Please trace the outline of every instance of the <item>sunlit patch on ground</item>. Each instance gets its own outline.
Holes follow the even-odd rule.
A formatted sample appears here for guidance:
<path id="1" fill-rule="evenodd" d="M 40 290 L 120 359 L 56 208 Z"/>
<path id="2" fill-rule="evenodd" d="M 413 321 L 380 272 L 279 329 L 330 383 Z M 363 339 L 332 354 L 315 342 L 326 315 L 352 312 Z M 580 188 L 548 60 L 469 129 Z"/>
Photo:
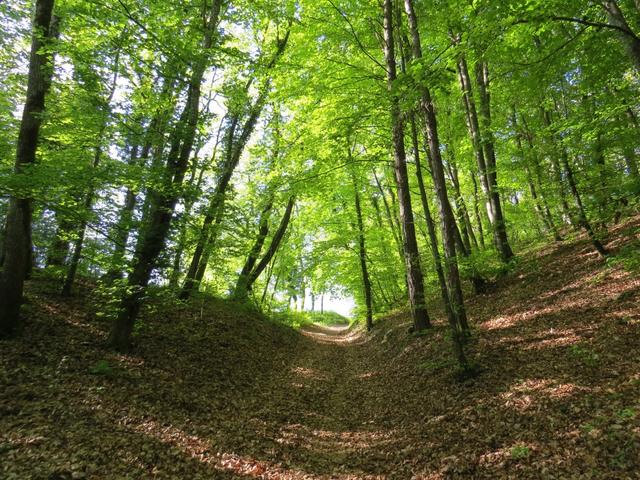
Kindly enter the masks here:
<path id="1" fill-rule="evenodd" d="M 291 369 L 292 373 L 298 376 L 311 379 L 318 380 L 326 380 L 327 376 L 323 373 L 315 369 L 307 368 L 298 366 Z"/>
<path id="2" fill-rule="evenodd" d="M 572 383 L 560 383 L 556 380 L 548 379 L 531 379 L 514 384 L 508 391 L 499 394 L 506 408 L 514 408 L 520 411 L 524 411 L 541 403 L 549 399 L 553 399 L 558 400 L 567 398 L 578 393 L 584 393 L 592 390 L 587 387 L 578 386 Z"/>
<path id="3" fill-rule="evenodd" d="M 290 424 L 282 427 L 279 438 L 275 440 L 279 443 L 289 445 L 294 445 L 316 450 L 324 450 L 329 452 L 338 450 L 343 451 L 352 451 L 377 448 L 393 442 L 396 433 L 392 431 L 334 431 L 322 429 L 314 429 L 306 425 L 300 424 Z"/>

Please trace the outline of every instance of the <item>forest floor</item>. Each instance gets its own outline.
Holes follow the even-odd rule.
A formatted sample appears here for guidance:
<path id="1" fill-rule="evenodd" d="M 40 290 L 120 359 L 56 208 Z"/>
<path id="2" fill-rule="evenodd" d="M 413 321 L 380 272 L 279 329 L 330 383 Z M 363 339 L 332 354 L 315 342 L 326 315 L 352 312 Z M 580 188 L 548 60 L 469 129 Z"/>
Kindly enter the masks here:
<path id="1" fill-rule="evenodd" d="M 476 332 L 468 354 L 481 369 L 478 377 L 460 383 L 454 379 L 450 348 L 441 314 L 434 306 L 435 327 L 422 337 L 408 334 L 409 316 L 401 312 L 379 321 L 370 335 L 355 328 L 308 326 L 299 331 L 275 323 L 258 314 L 220 300 L 199 298 L 184 306 L 156 305 L 145 313 L 132 355 L 118 355 L 104 347 L 109 322 L 94 314 L 89 286 L 70 300 L 54 296 L 51 280 L 34 280 L 29 284 L 26 330 L 20 339 L 0 342 L 0 477 L 4 479 L 161 478 L 363 479 L 516 478 L 640 478 L 640 278 L 620 262 L 604 264 L 583 237 L 522 254 L 517 270 L 502 279 L 491 293 L 468 298 L 468 311 Z M 612 230 L 609 245 L 615 251 L 627 251 L 640 245 L 640 216 Z"/>

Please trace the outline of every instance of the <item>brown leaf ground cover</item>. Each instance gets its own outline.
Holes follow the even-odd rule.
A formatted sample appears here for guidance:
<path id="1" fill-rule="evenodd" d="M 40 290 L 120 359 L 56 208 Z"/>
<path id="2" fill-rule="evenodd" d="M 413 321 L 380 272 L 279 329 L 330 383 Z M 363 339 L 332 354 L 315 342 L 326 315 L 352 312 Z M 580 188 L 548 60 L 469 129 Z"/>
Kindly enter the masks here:
<path id="1" fill-rule="evenodd" d="M 500 281 L 493 293 L 469 298 L 468 310 L 476 330 L 469 354 L 480 368 L 480 376 L 464 382 L 454 381 L 446 330 L 435 309 L 436 325 L 428 334 L 419 337 L 408 335 L 409 317 L 401 312 L 380 321 L 370 336 L 355 330 L 309 326 L 298 332 L 235 305 L 212 299 L 200 299 L 181 307 L 161 305 L 146 315 L 132 355 L 117 355 L 104 347 L 108 323 L 92 314 L 90 288 L 70 301 L 53 296 L 50 280 L 31 281 L 25 334 L 17 340 L 0 342 L 0 479 L 140 478 L 385 479 L 490 478 L 640 478 L 640 279 L 620 264 L 604 265 L 583 238 L 524 254 L 517 270 Z M 613 230 L 610 245 L 619 251 L 639 245 L 640 217 Z"/>

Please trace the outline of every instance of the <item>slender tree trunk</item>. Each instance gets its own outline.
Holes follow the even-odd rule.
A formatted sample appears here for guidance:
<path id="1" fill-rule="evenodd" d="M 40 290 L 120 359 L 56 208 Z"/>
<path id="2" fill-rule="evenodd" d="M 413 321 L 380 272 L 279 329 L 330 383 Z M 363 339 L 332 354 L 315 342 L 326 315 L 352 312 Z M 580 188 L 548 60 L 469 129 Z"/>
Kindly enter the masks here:
<path id="1" fill-rule="evenodd" d="M 383 203 L 388 224 L 395 242 L 399 257 L 398 257 L 401 261 L 404 256 L 402 242 L 401 238 L 402 236 L 401 231 L 396 230 L 396 224 L 393 218 L 394 217 L 387 199 L 386 194 L 379 179 L 375 170 L 374 169 L 373 173 L 376 184 L 381 196 Z"/>
<path id="2" fill-rule="evenodd" d="M 460 228 L 465 247 L 469 251 L 471 251 L 471 243 L 478 249 L 478 243 L 475 235 L 473 229 L 466 204 L 460 188 L 458 170 L 452 157 L 448 164 L 448 170 L 451 183 L 454 189 L 454 202 L 458 219 L 461 226 Z M 449 149 L 450 156 L 453 157 L 453 150 Z"/>
<path id="3" fill-rule="evenodd" d="M 394 39 L 393 9 L 391 0 L 384 0 L 383 8 L 384 14 L 384 51 L 387 67 L 387 75 L 388 87 L 391 95 L 390 102 L 390 111 L 394 152 L 395 172 L 399 207 L 403 230 L 403 243 L 410 302 L 412 311 L 415 329 L 419 331 L 431 326 L 425 303 L 424 287 L 414 223 L 409 187 L 404 138 L 404 128 L 402 120 L 399 99 L 393 90 L 393 85 L 396 80 L 396 63 Z"/>
<path id="4" fill-rule="evenodd" d="M 179 193 L 188 167 L 188 163 L 195 138 L 199 115 L 199 106 L 202 80 L 207 66 L 206 56 L 202 56 L 195 65 L 188 90 L 186 103 L 183 112 L 174 132 L 174 137 L 167 160 L 162 190 L 150 192 L 154 196 L 149 214 L 150 219 L 147 223 L 136 248 L 132 271 L 128 280 L 128 291 L 122 299 L 119 313 L 113 325 L 109 341 L 116 350 L 125 351 L 130 348 L 130 339 L 141 305 L 142 300 L 157 258 L 164 246 Z M 218 23 L 222 0 L 215 0 L 209 12 L 202 46 L 205 53 L 211 48 Z"/>
<path id="5" fill-rule="evenodd" d="M 473 185 L 474 214 L 478 228 L 479 237 L 479 241 L 481 248 L 485 249 L 485 242 L 483 224 L 482 216 L 480 212 L 478 190 L 478 186 L 475 174 L 471 173 L 470 175 Z"/>
<path id="6" fill-rule="evenodd" d="M 482 121 L 482 147 L 485 153 L 486 165 L 486 173 L 488 180 L 490 194 L 489 199 L 494 217 L 493 227 L 496 246 L 503 261 L 507 262 L 514 256 L 510 246 L 507 235 L 506 227 L 498 185 L 497 174 L 497 165 L 494 144 L 494 137 L 492 132 L 490 103 L 489 80 L 488 66 L 486 62 L 479 62 L 476 66 L 476 73 L 480 102 L 480 109 Z"/>
<path id="7" fill-rule="evenodd" d="M 529 164 L 529 160 L 533 163 L 533 167 L 539 175 L 539 166 L 531 139 L 528 137 L 529 157 L 525 154 L 525 150 L 522 143 L 522 133 L 518 131 L 517 115 L 514 108 L 512 115 L 512 121 L 515 132 L 516 143 L 521 156 L 525 165 L 525 170 L 527 177 L 527 181 L 536 212 L 546 231 L 554 236 L 555 241 L 561 241 L 562 239 L 556 227 L 548 206 L 544 200 L 538 194 L 531 168 Z"/>
<path id="8" fill-rule="evenodd" d="M 86 231 L 89 221 L 88 216 L 90 215 L 96 194 L 96 188 L 92 179 L 89 183 L 89 187 L 86 193 L 83 205 L 84 209 L 84 216 L 81 221 L 76 234 L 76 238 L 66 277 L 63 283 L 61 294 L 64 298 L 70 296 L 73 285 L 82 255 L 82 251 L 86 235 Z M 100 163 L 102 154 L 102 144 L 103 138 L 107 125 L 110 105 L 116 90 L 119 71 L 120 48 L 118 48 L 114 60 L 114 67 L 112 83 L 110 89 L 109 94 L 104 102 L 106 113 L 98 133 L 97 144 L 95 148 L 93 161 L 91 167 L 93 176 Z"/>
<path id="9" fill-rule="evenodd" d="M 57 227 L 53 242 L 51 244 L 47 253 L 46 264 L 47 267 L 63 267 L 66 263 L 70 248 L 69 235 L 73 228 L 73 223 L 60 212 L 56 210 L 55 215 Z"/>
<path id="10" fill-rule="evenodd" d="M 158 109 L 144 132 L 143 146 L 138 159 L 135 147 L 129 159 L 129 164 L 145 166 L 153 153 L 153 157 L 150 168 L 152 173 L 159 169 L 165 142 L 165 134 L 167 130 L 169 121 L 175 107 L 177 96 L 174 91 L 176 81 L 165 78 L 159 98 L 163 107 Z M 125 201 L 120 213 L 118 221 L 112 230 L 112 235 L 114 246 L 110 261 L 110 267 L 104 279 L 109 282 L 123 277 L 125 268 L 125 259 L 127 243 L 134 225 L 134 214 L 138 201 L 139 192 L 127 187 Z M 141 210 L 143 214 L 143 219 L 148 219 L 149 205 L 153 194 L 146 194 Z M 139 141 L 135 138 L 131 144 L 136 145 Z M 140 233 L 144 230 L 144 226 L 140 224 Z M 170 108 L 163 105 L 170 104 Z"/>
<path id="11" fill-rule="evenodd" d="M 448 291 L 452 315 L 448 316 L 452 336 L 454 352 L 461 368 L 468 370 L 469 366 L 463 348 L 463 336 L 467 335 L 469 331 L 458 268 L 454 233 L 455 219 L 449 202 L 441 153 L 435 109 L 430 92 L 426 86 L 420 86 L 421 100 L 420 105 L 424 118 L 424 122 L 429 148 L 432 177 L 439 205 L 442 228 Z M 422 50 L 418 24 L 412 0 L 404 0 L 412 42 L 412 49 L 414 60 L 422 60 Z"/>
<path id="12" fill-rule="evenodd" d="M 270 199 L 262 210 L 259 221 L 258 235 L 249 253 L 237 280 L 232 297 L 237 300 L 246 300 L 247 296 L 247 284 L 248 278 L 254 267 L 257 261 L 269 231 L 269 217 L 274 201 Z"/>
<path id="13" fill-rule="evenodd" d="M 217 236 L 217 226 L 221 223 L 223 214 L 226 193 L 232 176 L 239 162 L 243 151 L 258 121 L 264 107 L 270 87 L 270 81 L 267 81 L 261 90 L 255 102 L 250 107 L 248 117 L 240 128 L 240 133 L 235 133 L 241 122 L 240 115 L 232 115 L 226 134 L 225 145 L 225 157 L 218 180 L 205 217 L 194 253 L 179 297 L 184 300 L 188 299 L 194 289 L 197 289 L 205 274 L 210 255 L 212 253 Z M 291 32 L 288 29 L 283 38 L 278 38 L 276 51 L 266 68 L 272 69 L 284 52 Z M 253 82 L 253 78 L 247 84 L 245 88 L 248 92 Z"/>
<path id="14" fill-rule="evenodd" d="M 366 312 L 366 325 L 368 330 L 372 330 L 373 323 L 372 288 L 367 265 L 366 238 L 359 192 L 354 176 L 354 195 L 358 232 L 358 251 L 362 277 L 364 298 L 365 298 Z"/>
<path id="15" fill-rule="evenodd" d="M 275 260 L 272 261 L 267 281 L 265 284 L 261 301 L 261 305 L 264 305 L 265 303 L 269 288 L 270 279 L 272 275 L 272 271 L 274 267 Z M 271 311 L 271 305 L 273 301 L 273 298 L 277 290 L 281 276 L 281 270 L 278 270 L 276 274 L 270 299 L 270 303 L 268 306 L 268 310 Z"/>
<path id="16" fill-rule="evenodd" d="M 565 184 L 562 175 L 562 168 L 558 160 L 559 155 L 559 146 L 555 138 L 552 140 L 553 148 L 550 157 L 552 169 L 555 181 L 558 186 L 558 190 L 560 197 L 562 211 L 565 218 L 571 225 L 575 225 L 569 204 L 567 198 L 567 194 Z M 548 111 L 541 107 L 540 110 L 542 119 L 544 126 L 548 129 L 552 129 L 552 124 L 550 115 Z"/>
<path id="17" fill-rule="evenodd" d="M 578 208 L 579 222 L 586 232 L 596 250 L 602 257 L 606 257 L 609 253 L 597 237 L 587 217 L 586 212 L 579 193 L 573 173 L 568 160 L 568 156 L 566 150 L 563 150 L 561 157 L 562 165 L 570 187 L 571 192 Z"/>
<path id="18" fill-rule="evenodd" d="M 50 87 L 53 70 L 53 54 L 50 49 L 51 41 L 57 34 L 57 27 L 53 15 L 54 0 L 36 0 L 26 97 L 17 143 L 14 171 L 14 176 L 26 175 L 26 168 L 35 163 L 40 129 L 45 108 L 45 97 Z M 20 311 L 23 295 L 24 281 L 28 276 L 32 266 L 32 244 L 31 240 L 32 202 L 28 193 L 18 193 L 10 197 L 4 239 L 4 259 L 2 272 L 0 276 L 0 337 L 13 334 L 20 325 Z"/>
<path id="19" fill-rule="evenodd" d="M 597 173 L 597 179 L 595 187 L 596 197 L 600 212 L 600 216 L 599 223 L 606 227 L 606 221 L 609 216 L 608 210 L 616 203 L 611 196 L 607 178 L 607 170 L 604 146 L 602 139 L 602 134 L 598 131 L 593 148 L 593 155 L 594 167 Z"/>
<path id="20" fill-rule="evenodd" d="M 246 298 L 246 294 L 251 290 L 253 285 L 258 278 L 271 261 L 276 253 L 284 237 L 290 222 L 293 209 L 295 202 L 295 197 L 291 196 L 288 201 L 284 214 L 277 229 L 274 234 L 270 244 L 262 258 L 254 268 L 239 279 L 234 296 L 237 299 Z M 257 254 L 255 259 L 250 262 L 254 264 L 257 259 Z"/>
<path id="21" fill-rule="evenodd" d="M 80 261 L 88 224 L 88 220 L 87 216 L 90 214 L 93 203 L 95 193 L 94 186 L 90 186 L 90 190 L 85 195 L 85 199 L 83 203 L 84 215 L 76 233 L 76 238 L 73 244 L 73 253 L 70 259 L 66 277 L 60 294 L 64 297 L 70 297 L 72 288 Z M 95 170 L 98 166 L 101 154 L 101 149 L 97 146 L 92 167 Z"/>
<path id="22" fill-rule="evenodd" d="M 446 280 L 442 265 L 435 225 L 430 209 L 426 190 L 422 173 L 422 168 L 418 144 L 418 133 L 415 120 L 413 113 L 410 117 L 411 127 L 411 133 L 414 157 L 416 165 L 416 173 L 420 196 L 427 226 L 428 236 L 432 254 L 435 269 L 440 287 L 440 292 L 445 312 L 450 323 L 453 322 L 457 323 L 457 320 L 452 309 Z"/>

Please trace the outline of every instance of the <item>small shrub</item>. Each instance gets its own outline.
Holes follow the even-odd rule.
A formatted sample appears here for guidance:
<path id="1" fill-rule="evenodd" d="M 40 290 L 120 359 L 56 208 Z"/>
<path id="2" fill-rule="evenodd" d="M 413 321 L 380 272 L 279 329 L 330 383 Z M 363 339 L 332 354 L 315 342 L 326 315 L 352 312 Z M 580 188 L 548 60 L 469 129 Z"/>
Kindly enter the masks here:
<path id="1" fill-rule="evenodd" d="M 511 448 L 510 453 L 512 459 L 517 460 L 523 459 L 529 457 L 530 453 L 530 448 L 524 445 L 518 445 Z"/>
<path id="2" fill-rule="evenodd" d="M 100 360 L 97 364 L 89 369 L 89 372 L 94 375 L 108 376 L 113 374 L 113 369 L 109 363 L 105 360 Z"/>
<path id="3" fill-rule="evenodd" d="M 631 242 L 633 243 L 623 246 L 615 256 L 608 257 L 606 261 L 607 266 L 613 267 L 614 266 L 620 266 L 631 273 L 640 273 L 640 242 Z"/>
<path id="4" fill-rule="evenodd" d="M 581 363 L 586 366 L 594 368 L 599 364 L 600 360 L 600 356 L 596 353 L 589 349 L 578 345 L 572 345 L 570 348 L 570 352 L 573 357 Z"/>
<path id="5" fill-rule="evenodd" d="M 596 428 L 593 424 L 589 423 L 587 423 L 580 426 L 581 430 L 582 430 L 586 433 L 590 433 L 596 429 Z"/>
<path id="6" fill-rule="evenodd" d="M 636 414 L 635 410 L 631 408 L 624 408 L 624 409 L 618 412 L 617 416 L 622 419 L 631 419 L 635 418 Z"/>

